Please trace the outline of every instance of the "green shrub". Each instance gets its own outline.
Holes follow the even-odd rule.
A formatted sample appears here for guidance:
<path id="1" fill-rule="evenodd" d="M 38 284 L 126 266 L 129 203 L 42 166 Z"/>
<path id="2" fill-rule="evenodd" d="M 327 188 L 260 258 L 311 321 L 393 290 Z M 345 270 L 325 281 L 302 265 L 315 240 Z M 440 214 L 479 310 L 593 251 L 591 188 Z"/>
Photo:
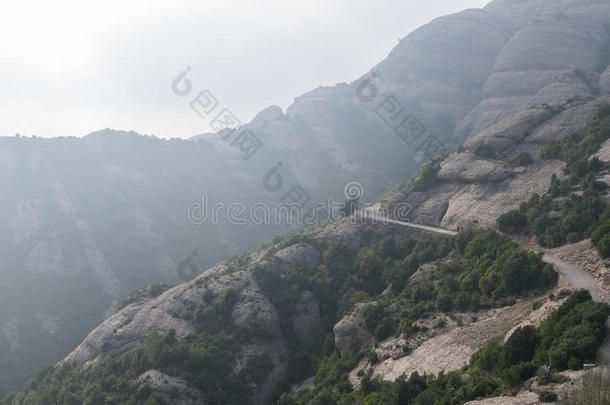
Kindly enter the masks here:
<path id="1" fill-rule="evenodd" d="M 591 155 L 596 152 L 603 143 L 610 138 L 610 116 L 604 112 L 608 107 L 604 106 L 599 111 L 598 115 L 589 122 L 585 130 L 571 135 L 559 141 L 552 141 L 539 149 L 540 157 L 544 159 L 560 159 L 566 163 L 565 169 L 566 179 L 560 180 L 554 174 L 549 189 L 542 197 L 535 195 L 528 201 L 522 203 L 519 208 L 502 215 L 497 221 L 497 226 L 500 231 L 515 234 L 535 235 L 539 243 L 544 247 L 557 247 L 567 242 L 574 243 L 589 236 L 601 255 L 610 258 L 610 237 L 606 238 L 610 225 L 605 223 L 610 216 L 610 207 L 600 201 L 600 192 L 606 188 L 596 180 L 596 176 L 608 166 L 595 158 L 591 159 Z M 569 195 L 570 187 L 580 185 L 582 195 Z M 568 196 L 561 201 L 554 200 L 560 196 Z"/>
<path id="2" fill-rule="evenodd" d="M 367 306 L 364 311 L 364 317 L 365 325 L 369 332 L 374 333 L 378 326 L 385 317 L 385 312 L 383 306 L 378 304 L 373 304 Z"/>
<path id="3" fill-rule="evenodd" d="M 538 342 L 538 337 L 536 333 L 536 328 L 532 326 L 525 326 L 515 330 L 504 345 L 503 350 L 503 359 L 505 363 L 510 366 L 524 362 L 528 362 L 533 358 Z"/>
<path id="4" fill-rule="evenodd" d="M 583 365 L 582 360 L 579 359 L 575 357 L 570 357 L 568 361 L 568 368 L 571 370 L 578 370 L 582 369 Z"/>
<path id="5" fill-rule="evenodd" d="M 607 117 L 610 116 L 610 104 L 603 104 L 599 109 L 597 113 L 597 118 L 598 118 L 602 119 Z"/>
<path id="6" fill-rule="evenodd" d="M 429 162 L 422 166 L 416 180 L 413 184 L 411 188 L 412 191 L 424 191 L 429 189 L 435 186 L 440 182 L 438 177 L 439 165 L 433 162 Z"/>
<path id="7" fill-rule="evenodd" d="M 530 154 L 526 152 L 522 152 L 515 158 L 514 163 L 520 166 L 525 166 L 529 165 L 533 163 L 533 159 Z"/>
<path id="8" fill-rule="evenodd" d="M 508 212 L 501 215 L 496 221 L 498 229 L 502 232 L 505 232 L 513 234 L 519 234 L 525 230 L 528 222 L 526 215 L 518 210 L 512 210 Z"/>
<path id="9" fill-rule="evenodd" d="M 367 359 L 370 365 L 374 365 L 379 362 L 378 356 L 376 351 L 372 350 L 367 354 Z"/>
<path id="10" fill-rule="evenodd" d="M 385 339 L 395 333 L 396 329 L 396 323 L 393 319 L 389 317 L 384 317 L 374 331 L 374 335 L 377 340 L 381 341 Z"/>

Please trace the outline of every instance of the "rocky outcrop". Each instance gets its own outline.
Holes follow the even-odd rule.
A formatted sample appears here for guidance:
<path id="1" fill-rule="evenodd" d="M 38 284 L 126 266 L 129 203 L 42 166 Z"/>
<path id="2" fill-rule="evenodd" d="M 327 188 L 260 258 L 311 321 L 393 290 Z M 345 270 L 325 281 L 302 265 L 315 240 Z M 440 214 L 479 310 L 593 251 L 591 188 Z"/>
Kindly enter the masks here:
<path id="1" fill-rule="evenodd" d="M 542 303 L 540 307 L 528 314 L 526 318 L 518 324 L 509 330 L 504 337 L 504 342 L 508 341 L 508 340 L 517 329 L 527 326 L 532 326 L 536 327 L 540 325 L 549 315 L 561 306 L 565 300 L 566 296 L 564 299 L 548 300 Z"/>
<path id="2" fill-rule="evenodd" d="M 374 366 L 374 375 L 378 375 L 384 379 L 392 381 L 404 374 L 409 375 L 413 372 L 437 374 L 442 371 L 448 372 L 461 368 L 467 364 L 472 354 L 486 343 L 493 337 L 507 333 L 514 325 L 522 321 L 531 310 L 527 303 L 522 303 L 511 307 L 507 307 L 489 311 L 484 314 L 478 314 L 480 319 L 476 322 L 452 329 L 448 332 L 432 338 L 426 341 L 406 356 L 397 359 L 389 358 Z M 352 379 L 356 376 L 352 375 Z"/>
<path id="3" fill-rule="evenodd" d="M 424 219 L 424 223 L 438 224 L 449 229 L 477 226 L 494 227 L 496 218 L 502 214 L 518 206 L 520 202 L 527 199 L 534 193 L 542 194 L 548 189 L 552 175 L 562 176 L 563 163 L 555 160 L 542 160 L 538 158 L 538 148 L 551 140 L 558 140 L 584 129 L 591 118 L 595 116 L 601 106 L 610 103 L 610 96 L 602 96 L 592 99 L 578 99 L 566 102 L 535 106 L 505 119 L 468 140 L 464 145 L 462 151 L 451 154 L 437 162 L 439 184 L 425 191 L 403 193 L 393 197 L 392 204 L 408 204 L 412 208 L 408 216 L 409 220 Z M 534 163 L 522 167 L 516 166 L 515 159 L 521 153 L 527 153 Z M 484 158 L 481 151 L 492 156 Z M 601 158 L 604 153 L 602 147 Z"/>
<path id="4" fill-rule="evenodd" d="M 245 330 L 264 331 L 264 338 L 254 338 L 242 346 L 236 355 L 243 362 L 253 356 L 267 355 L 273 361 L 273 368 L 265 381 L 257 386 L 254 393 L 255 403 L 265 403 L 273 392 L 278 381 L 285 375 L 286 351 L 281 333 L 277 311 L 260 289 L 251 272 L 247 271 L 219 274 L 217 267 L 190 282 L 178 285 L 155 298 L 143 298 L 126 306 L 90 333 L 81 345 L 70 354 L 64 361 L 79 365 L 83 365 L 101 361 L 112 352 L 123 354 L 132 349 L 141 346 L 145 338 L 153 331 L 167 333 L 173 330 L 179 339 L 197 331 L 193 322 L 180 316 L 185 311 L 193 311 L 198 304 L 204 302 L 204 294 L 212 306 L 219 303 L 227 291 L 234 291 L 238 294 L 231 315 L 231 320 L 235 326 Z"/>
<path id="5" fill-rule="evenodd" d="M 436 19 L 429 24 L 415 31 L 402 40 L 384 61 L 372 70 L 378 75 L 375 84 L 381 93 L 392 94 L 414 106 L 410 109 L 423 113 L 421 119 L 431 124 L 435 119 L 449 120 L 453 122 L 466 114 L 478 100 L 482 85 L 491 72 L 498 53 L 510 38 L 510 28 L 499 18 L 483 10 L 470 9 L 462 12 Z"/>
<path id="6" fill-rule="evenodd" d="M 439 177 L 427 188 L 417 192 L 398 192 L 380 201 L 373 208 L 393 215 L 395 207 L 405 203 L 411 208 L 406 219 L 422 218 L 426 215 L 447 228 L 478 226 L 493 227 L 497 216 L 515 207 L 534 192 L 542 193 L 547 189 L 553 174 L 561 175 L 563 163 L 538 159 L 537 149 L 549 139 L 559 139 L 585 127 L 588 120 L 596 114 L 600 106 L 610 102 L 610 95 L 593 99 L 582 99 L 534 107 L 507 119 L 481 133 L 464 145 L 463 150 L 437 159 Z M 296 267 L 310 268 L 322 265 L 322 255 L 314 241 L 275 245 L 214 266 L 195 279 L 167 290 L 155 297 L 145 290 L 134 295 L 125 306 L 92 332 L 65 360 L 81 365 L 98 362 L 114 351 L 122 354 L 142 344 L 144 338 L 153 331 L 167 332 L 174 330 L 178 339 L 198 331 L 195 322 L 182 314 L 194 311 L 201 302 L 208 301 L 215 306 L 228 291 L 234 291 L 237 297 L 230 316 L 230 322 L 242 330 L 252 331 L 252 339 L 241 343 L 235 372 L 239 372 L 251 357 L 261 355 L 270 356 L 273 366 L 266 380 L 256 385 L 254 392 L 254 403 L 261 404 L 268 400 L 285 374 L 289 354 L 278 311 L 260 287 L 251 270 L 263 265 L 280 277 Z M 540 322 L 559 303 L 549 301 L 536 311 L 531 310 L 531 302 L 523 301 L 512 306 L 476 314 L 478 321 L 474 321 L 471 314 L 460 314 L 461 322 L 445 320 L 445 326 L 437 328 L 429 326 L 434 331 L 409 338 L 389 338 L 375 349 L 384 356 L 378 364 L 372 366 L 375 375 L 391 380 L 414 371 L 430 373 L 454 370 L 464 366 L 475 351 L 494 336 L 508 336 L 516 327 Z M 397 240 L 418 231 L 406 227 L 384 224 L 365 224 L 351 217 L 316 228 L 307 235 L 330 244 L 344 244 L 356 251 L 366 245 L 376 245 L 367 227 L 389 228 Z M 351 312 L 333 326 L 335 345 L 342 357 L 361 354 L 372 349 L 375 341 L 365 325 L 365 310 L 372 302 L 356 304 Z M 319 298 L 308 290 L 298 295 L 287 319 L 302 347 L 307 347 L 319 340 L 321 318 Z M 420 266 L 409 281 L 410 286 L 425 281 L 438 263 Z M 514 158 L 521 153 L 529 153 L 534 163 L 516 168 Z M 398 301 L 389 304 L 386 309 L 389 316 L 395 317 L 406 304 Z M 479 156 L 482 149 L 492 153 L 493 157 Z M 355 370 L 349 378 L 357 385 L 358 379 Z M 358 367 L 371 367 L 364 358 Z M 406 343 L 412 350 L 408 355 L 403 352 Z M 167 387 L 156 384 L 161 395 Z"/>
<path id="7" fill-rule="evenodd" d="M 513 175 L 513 170 L 503 162 L 479 158 L 472 153 L 463 153 L 453 154 L 442 162 L 438 175 L 440 179 L 448 181 L 459 181 L 473 183 L 483 182 L 490 183 L 500 182 L 509 178 Z M 477 165 L 472 164 L 476 160 Z"/>
<path id="8" fill-rule="evenodd" d="M 284 262 L 300 266 L 312 266 L 319 265 L 321 261 L 321 256 L 319 251 L 311 245 L 304 243 L 297 243 L 281 250 L 276 253 L 275 256 Z"/>
<path id="9" fill-rule="evenodd" d="M 8 348 L 10 352 L 15 353 L 21 349 L 21 344 L 17 320 L 14 316 L 13 318 L 6 322 L 4 324 L 2 328 L 4 339 L 8 344 Z"/>
<path id="10" fill-rule="evenodd" d="M 283 117 L 283 113 L 282 108 L 276 105 L 272 105 L 261 111 L 255 116 L 251 123 L 254 124 L 265 124 L 266 122 L 278 120 Z"/>
<path id="11" fill-rule="evenodd" d="M 610 163 L 610 140 L 605 142 L 604 142 L 598 151 L 592 155 L 592 158 L 597 158 L 601 161 L 606 163 Z"/>
<path id="12" fill-rule="evenodd" d="M 326 240 L 332 244 L 342 244 L 348 246 L 354 250 L 356 250 L 366 242 L 361 232 L 362 228 L 356 223 L 344 221 L 337 221 L 339 222 L 332 223 L 316 231 L 317 236 Z"/>
<path id="13" fill-rule="evenodd" d="M 60 240 L 54 235 L 46 239 L 41 240 L 37 245 L 30 253 L 25 264 L 25 268 L 28 273 L 35 275 L 39 275 L 47 273 L 57 276 L 62 276 L 65 271 L 65 265 L 63 259 L 63 252 Z"/>
<path id="14" fill-rule="evenodd" d="M 373 342 L 373 337 L 367 329 L 364 323 L 364 311 L 371 303 L 358 303 L 355 307 L 351 314 L 347 315 L 336 324 L 333 329 L 335 337 L 335 345 L 343 357 L 357 354 L 365 351 L 369 349 Z"/>
<path id="15" fill-rule="evenodd" d="M 561 107 L 557 106 L 542 105 L 530 108 L 516 114 L 508 119 L 504 120 L 467 140 L 464 145 L 467 150 L 475 151 L 480 145 L 485 145 L 491 148 L 494 153 L 502 154 L 518 145 L 538 127 L 543 123 L 561 111 Z"/>
<path id="16" fill-rule="evenodd" d="M 594 96 L 607 89 L 606 78 L 601 74 L 606 69 L 609 37 L 604 24 L 610 22 L 610 5 L 601 1 L 589 1 L 584 4 L 567 1 L 534 0 L 516 3 L 504 0 L 495 0 L 484 9 L 511 26 L 515 31 L 498 55 L 491 75 L 487 78 L 483 88 L 483 99 L 455 126 L 454 135 L 474 135 L 526 107 L 541 103 L 557 102 L 576 96 Z M 561 46 L 553 46 L 559 42 Z"/>
<path id="17" fill-rule="evenodd" d="M 530 192 L 544 189 L 547 182 L 536 179 L 560 171 L 560 167 L 533 165 L 517 176 L 503 156 L 477 157 L 472 154 L 481 142 L 503 155 L 526 151 L 535 155 L 535 144 L 573 131 L 584 122 L 585 106 L 558 114 L 546 107 L 530 108 L 519 120 L 501 120 L 538 103 L 552 103 L 578 96 L 591 97 L 610 92 L 608 24 L 610 17 L 608 0 L 495 0 L 483 9 L 471 9 L 438 18 L 405 36 L 383 61 L 353 82 L 319 87 L 297 97 L 285 112 L 278 106 L 267 107 L 237 132 L 248 130 L 263 144 L 253 156 L 244 155 L 242 140 L 212 133 L 194 137 L 192 142 L 160 139 L 105 128 L 82 139 L 39 140 L 25 137 L 0 139 L 0 159 L 2 195 L 9 196 L 0 221 L 9 225 L 2 228 L 0 254 L 13 260 L 7 268 L 24 269 L 21 296 L 40 308 L 48 304 L 35 291 L 38 276 L 53 274 L 63 278 L 54 294 L 65 298 L 51 311 L 75 313 L 67 318 L 100 320 L 111 313 L 115 302 L 133 289 L 154 281 L 175 283 L 192 277 L 178 277 L 176 269 L 194 251 L 199 251 L 192 276 L 227 256 L 245 252 L 289 227 L 237 227 L 225 224 L 194 227 L 200 216 L 175 215 L 198 205 L 203 191 L 227 201 L 276 203 L 296 194 L 303 197 L 307 212 L 315 201 L 344 200 L 343 186 L 356 178 L 367 192 L 361 200 L 372 200 L 411 175 L 431 156 L 446 151 L 503 121 L 505 125 L 467 143 L 465 155 L 453 156 L 444 163 L 439 177 L 449 183 L 429 196 L 422 192 L 413 203 L 412 219 L 423 223 L 440 221 L 449 197 L 453 197 L 442 223 L 446 226 L 485 223 Z M 366 243 L 358 227 L 343 223 L 320 230 L 319 236 L 354 247 Z M 57 353 L 67 351 L 89 331 L 90 324 L 67 325 L 59 331 L 75 331 L 57 338 Z M 91 306 L 76 307 L 70 303 L 83 299 L 71 280 L 96 286 Z M 261 178 L 280 162 L 282 187 L 271 193 L 261 183 Z M 407 119 L 414 119 L 422 126 L 414 133 L 405 133 Z M 4 322 L 17 312 L 5 310 L 0 317 Z M 476 218 L 480 209 L 490 213 L 486 218 Z M 0 288 L 0 295 L 10 294 L 12 287 Z M 42 364 L 29 365 L 32 375 Z M 501 195 L 506 188 L 518 191 Z M 484 201 L 494 194 L 497 200 Z"/>
<path id="18" fill-rule="evenodd" d="M 493 226 L 497 216 L 513 208 L 533 193 L 545 191 L 553 174 L 562 174 L 562 162 L 537 160 L 537 148 L 551 139 L 560 139 L 583 128 L 600 105 L 610 100 L 597 95 L 610 93 L 609 40 L 610 5 L 607 0 L 495 0 L 482 10 L 468 10 L 434 20 L 404 37 L 383 61 L 353 83 L 319 87 L 298 97 L 285 113 L 277 106 L 268 107 L 240 129 L 252 131 L 264 144 L 244 170 L 242 150 L 216 134 L 199 135 L 194 142 L 168 141 L 105 129 L 80 140 L 1 139 L 0 147 L 1 184 L 12 185 L 0 192 L 11 197 L 6 205 L 0 254 L 15 260 L 7 268 L 23 269 L 24 298 L 38 308 L 48 304 L 34 293 L 40 275 L 65 277 L 55 296 L 68 298 L 47 313 L 60 315 L 67 306 L 74 319 L 101 319 L 128 290 L 152 281 L 177 282 L 176 267 L 190 251 L 201 249 L 192 276 L 228 255 L 241 253 L 284 229 L 218 226 L 193 228 L 193 217 L 178 218 L 206 189 L 231 201 L 280 201 L 301 187 L 307 194 L 305 201 L 341 199 L 344 183 L 358 178 L 366 190 L 365 201 L 373 198 L 414 173 L 418 165 L 433 155 L 464 142 L 464 150 L 439 161 L 438 183 L 430 190 L 394 195 L 386 200 L 388 212 L 402 203 L 410 204 L 403 219 L 455 228 L 465 226 Z M 193 304 L 199 297 L 181 285 L 155 298 L 142 298 L 111 316 L 101 329 L 95 329 L 69 358 L 80 364 L 104 358 L 109 350 L 123 352 L 141 343 L 142 335 L 154 329 L 175 329 L 181 337 L 194 329 L 190 322 L 175 315 Z M 213 272 L 231 288 L 243 287 L 240 311 L 233 320 L 248 325 L 251 318 L 274 326 L 273 311 L 256 289 L 231 280 L 219 266 Z M 343 243 L 356 250 L 368 242 L 362 225 L 340 220 L 315 231 L 313 235 L 331 243 Z M 279 272 L 294 266 L 316 266 L 321 254 L 305 243 L 275 253 Z M 292 322 L 301 339 L 308 341 L 310 326 L 315 324 L 315 302 L 302 296 Z M 73 347 L 72 339 L 81 339 L 90 328 L 79 324 L 57 328 L 58 353 Z M 70 303 L 80 298 L 72 280 L 96 286 L 91 307 L 76 308 Z M 396 130 L 410 113 L 425 127 L 417 137 L 402 140 Z M 261 177 L 279 162 L 283 187 L 272 194 L 261 185 Z M 23 175 L 34 191 L 13 195 L 15 180 Z M 521 151 L 532 155 L 534 164 L 517 168 L 513 160 Z M 280 340 L 272 340 L 259 350 L 283 352 Z M 72 182 L 75 164 L 83 170 L 84 183 Z M 181 164 L 157 170 L 158 162 L 171 162 L 180 155 Z M 433 135 L 438 138 L 439 148 L 423 148 Z M 9 326 L 14 313 L 2 313 L 0 319 Z M 17 282 L 9 284 L 0 293 L 6 296 Z M 388 116 L 387 101 L 398 103 Z M 367 79 L 368 96 L 360 90 Z M 124 151 L 137 151 L 141 161 Z M 162 198 L 150 199 L 162 189 Z M 112 209 L 117 203 L 126 209 Z"/>
<path id="19" fill-rule="evenodd" d="M 149 370 L 139 376 L 137 380 L 142 383 L 148 385 L 151 389 L 160 394 L 167 403 L 179 405 L 189 405 L 206 404 L 205 397 L 197 390 L 190 388 L 188 384 L 182 379 L 170 376 L 157 370 Z"/>
<path id="20" fill-rule="evenodd" d="M 518 394 L 518 395 L 513 397 L 509 396 L 505 396 L 473 401 L 468 402 L 464 405 L 536 405 L 540 404 L 540 402 L 537 394 L 533 392 L 526 391 Z"/>

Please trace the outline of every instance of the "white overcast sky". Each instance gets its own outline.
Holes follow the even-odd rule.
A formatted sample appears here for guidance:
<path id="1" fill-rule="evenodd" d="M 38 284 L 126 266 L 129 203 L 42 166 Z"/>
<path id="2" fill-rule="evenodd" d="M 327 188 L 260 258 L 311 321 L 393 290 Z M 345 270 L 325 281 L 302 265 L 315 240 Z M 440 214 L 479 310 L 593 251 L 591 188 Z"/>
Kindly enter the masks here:
<path id="1" fill-rule="evenodd" d="M 192 68 L 190 75 L 195 90 L 209 88 L 224 106 L 229 108 L 244 122 L 250 121 L 258 111 L 274 103 L 286 109 L 295 97 L 318 86 L 352 81 L 383 59 L 403 36 L 434 18 L 467 8 L 484 6 L 488 0 L 208 0 L 191 1 L 171 0 L 68 0 L 14 1 L 2 0 L 0 11 L 0 135 L 79 136 L 107 127 L 129 130 L 166 137 L 185 137 L 210 131 L 208 124 L 191 111 L 186 100 L 177 97 L 170 90 L 170 81 L 188 65 Z"/>

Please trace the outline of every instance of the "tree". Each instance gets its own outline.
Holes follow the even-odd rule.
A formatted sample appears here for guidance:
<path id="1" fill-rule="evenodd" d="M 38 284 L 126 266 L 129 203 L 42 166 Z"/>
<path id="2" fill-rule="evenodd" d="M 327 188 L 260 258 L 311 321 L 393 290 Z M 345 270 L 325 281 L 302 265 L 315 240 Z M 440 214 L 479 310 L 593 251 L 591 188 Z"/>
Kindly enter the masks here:
<path id="1" fill-rule="evenodd" d="M 530 325 L 516 329 L 504 345 L 503 355 L 505 362 L 510 366 L 522 362 L 528 362 L 533 358 L 537 343 L 536 328 Z"/>
<path id="2" fill-rule="evenodd" d="M 506 232 L 512 234 L 517 234 L 523 232 L 523 231 L 527 225 L 527 217 L 522 213 L 518 210 L 513 210 L 501 215 L 496 221 L 498 229 L 502 232 Z"/>
<path id="3" fill-rule="evenodd" d="M 522 152 L 515 158 L 515 163 L 521 166 L 525 166 L 529 165 L 533 163 L 533 158 L 526 152 Z"/>
<path id="4" fill-rule="evenodd" d="M 610 234 L 605 234 L 599 241 L 597 245 L 597 249 L 599 253 L 602 257 L 606 258 L 610 256 Z"/>

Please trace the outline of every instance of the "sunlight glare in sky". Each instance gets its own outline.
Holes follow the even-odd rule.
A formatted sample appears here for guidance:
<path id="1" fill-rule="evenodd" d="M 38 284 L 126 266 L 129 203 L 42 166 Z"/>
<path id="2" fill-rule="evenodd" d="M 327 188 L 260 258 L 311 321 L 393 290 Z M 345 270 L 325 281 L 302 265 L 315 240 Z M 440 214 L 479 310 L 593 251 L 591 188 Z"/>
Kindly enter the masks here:
<path id="1" fill-rule="evenodd" d="M 359 0 L 312 0 L 308 1 L 244 0 L 173 1 L 167 0 L 45 1 L 24 0 L 16 2 L 6 2 L 0 15 L 0 135 L 79 136 L 106 127 L 136 131 L 166 137 L 185 137 L 209 131 L 208 125 L 190 114 L 189 107 L 169 92 L 169 83 L 185 66 L 192 66 L 196 86 L 210 89 L 246 123 L 259 111 L 272 104 L 287 108 L 297 96 L 317 86 L 352 81 L 383 59 L 402 37 L 433 18 L 466 8 L 484 6 L 485 0 L 443 0 L 432 3 L 427 0 L 381 0 L 374 2 Z"/>

